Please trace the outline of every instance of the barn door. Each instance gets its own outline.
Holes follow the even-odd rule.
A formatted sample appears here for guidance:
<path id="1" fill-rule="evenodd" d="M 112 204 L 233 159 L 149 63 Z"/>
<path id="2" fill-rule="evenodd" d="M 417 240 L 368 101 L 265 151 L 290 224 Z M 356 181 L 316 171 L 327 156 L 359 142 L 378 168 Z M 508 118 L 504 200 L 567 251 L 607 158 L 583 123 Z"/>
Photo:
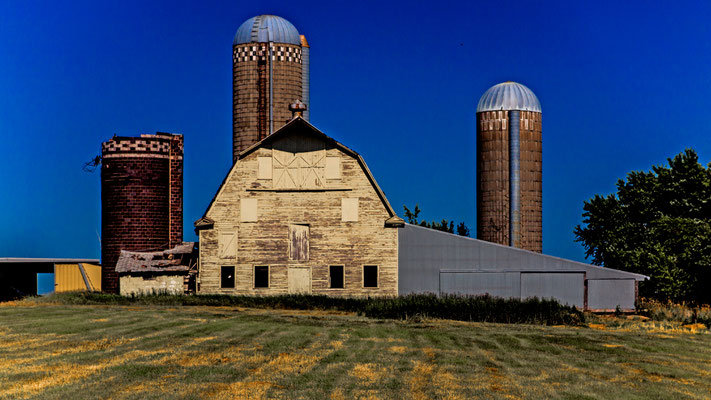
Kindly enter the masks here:
<path id="1" fill-rule="evenodd" d="M 218 252 L 220 258 L 235 258 L 237 255 L 237 233 L 232 231 L 224 231 L 219 233 L 218 240 Z"/>
<path id="2" fill-rule="evenodd" d="M 289 226 L 289 260 L 302 261 L 308 261 L 309 257 L 309 225 L 293 224 Z"/>
<path id="3" fill-rule="evenodd" d="M 288 290 L 290 294 L 311 294 L 311 274 L 310 267 L 289 267 L 288 272 Z"/>
<path id="4" fill-rule="evenodd" d="M 325 151 L 325 144 L 321 139 L 303 136 L 283 138 L 275 142 L 272 150 L 273 160 L 272 164 L 273 170 L 273 188 L 278 189 L 297 189 L 320 188 L 324 187 Z"/>
<path id="5" fill-rule="evenodd" d="M 544 272 L 521 272 L 521 299 L 532 297 L 545 298 L 552 298 L 563 304 L 573 305 L 583 310 L 584 305 L 584 284 L 585 276 L 584 272 L 556 272 L 548 271 Z"/>

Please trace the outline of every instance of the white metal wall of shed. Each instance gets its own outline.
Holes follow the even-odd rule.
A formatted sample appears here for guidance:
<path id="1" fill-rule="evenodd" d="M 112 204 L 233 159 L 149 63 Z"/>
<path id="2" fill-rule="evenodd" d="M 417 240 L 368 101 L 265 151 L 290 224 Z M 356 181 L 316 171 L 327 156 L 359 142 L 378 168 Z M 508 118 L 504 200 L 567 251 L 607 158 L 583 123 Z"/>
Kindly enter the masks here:
<path id="1" fill-rule="evenodd" d="M 509 297 L 519 298 L 521 290 L 520 277 L 520 273 L 516 272 L 503 272 L 499 273 L 495 272 L 457 271 L 440 271 L 440 293 L 480 295 L 488 294 L 496 297 L 511 298 Z"/>
<path id="2" fill-rule="evenodd" d="M 545 299 L 554 299 L 563 304 L 572 305 L 582 309 L 585 304 L 585 274 L 581 272 L 521 272 L 521 298 L 524 299 L 534 297 Z"/>
<path id="3" fill-rule="evenodd" d="M 543 298 L 552 298 L 583 308 L 585 299 L 585 280 L 618 280 L 631 282 L 634 290 L 634 281 L 642 281 L 646 276 L 591 265 L 447 233 L 407 224 L 398 231 L 398 293 L 402 295 L 412 293 L 434 293 L 489 294 L 502 297 L 522 297 L 535 296 Z M 596 305 L 608 302 L 619 302 L 622 309 L 634 309 L 635 293 L 628 288 L 621 291 L 616 285 L 595 283 L 592 291 L 588 290 L 588 297 L 592 296 Z"/>
<path id="4" fill-rule="evenodd" d="M 588 308 L 592 310 L 607 311 L 615 311 L 618 307 L 622 310 L 635 309 L 635 281 L 629 279 L 625 280 L 619 279 L 596 279 L 594 280 L 588 280 Z"/>

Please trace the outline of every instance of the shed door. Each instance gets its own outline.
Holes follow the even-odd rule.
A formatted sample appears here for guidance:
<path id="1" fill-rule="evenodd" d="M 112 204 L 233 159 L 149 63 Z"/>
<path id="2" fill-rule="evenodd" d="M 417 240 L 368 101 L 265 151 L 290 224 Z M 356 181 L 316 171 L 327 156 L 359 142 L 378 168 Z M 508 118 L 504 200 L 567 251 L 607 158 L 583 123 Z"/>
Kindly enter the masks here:
<path id="1" fill-rule="evenodd" d="M 635 281 L 632 279 L 590 279 L 588 282 L 588 308 L 591 310 L 615 310 L 618 306 L 624 310 L 633 310 L 635 307 Z"/>
<path id="2" fill-rule="evenodd" d="M 289 293 L 296 294 L 296 293 L 307 294 L 311 293 L 311 286 L 310 267 L 289 267 L 288 272 L 288 289 Z"/>
<path id="3" fill-rule="evenodd" d="M 521 298 L 537 297 L 544 299 L 555 299 L 561 303 L 575 306 L 582 309 L 584 305 L 584 273 L 572 272 L 521 272 Z"/>
<path id="4" fill-rule="evenodd" d="M 85 282 L 77 264 L 55 264 L 55 289 L 56 293 L 63 292 L 83 290 L 87 290 Z"/>
<path id="5" fill-rule="evenodd" d="M 289 259 L 299 261 L 308 261 L 309 257 L 309 226 L 306 225 L 293 224 L 289 226 Z"/>

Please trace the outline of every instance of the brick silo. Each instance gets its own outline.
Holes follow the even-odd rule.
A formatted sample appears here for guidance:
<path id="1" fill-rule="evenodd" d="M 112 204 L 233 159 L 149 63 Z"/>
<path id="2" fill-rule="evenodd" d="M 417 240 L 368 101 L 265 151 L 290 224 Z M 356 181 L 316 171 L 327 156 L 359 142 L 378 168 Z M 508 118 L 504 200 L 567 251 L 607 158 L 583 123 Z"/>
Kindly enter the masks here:
<path id="1" fill-rule="evenodd" d="M 477 238 L 492 242 L 542 253 L 542 120 L 541 105 L 534 93 L 525 86 L 514 82 L 506 82 L 494 86 L 485 92 L 479 101 L 476 114 L 477 120 Z"/>
<path id="2" fill-rule="evenodd" d="M 101 191 L 102 213 L 101 255 L 102 269 L 102 289 L 107 292 L 118 293 L 118 277 L 115 267 L 121 250 L 139 251 L 163 250 L 182 243 L 183 211 L 182 207 L 183 191 L 183 135 L 158 133 L 154 135 L 142 135 L 138 137 L 122 137 L 116 136 L 102 145 Z"/>
<path id="3" fill-rule="evenodd" d="M 275 15 L 260 15 L 247 20 L 237 30 L 233 43 L 233 162 L 240 152 L 278 129 L 292 118 L 288 106 L 296 100 L 300 100 L 309 106 L 309 46 L 306 40 L 289 21 Z M 303 116 L 306 120 L 310 119 L 308 109 Z"/>

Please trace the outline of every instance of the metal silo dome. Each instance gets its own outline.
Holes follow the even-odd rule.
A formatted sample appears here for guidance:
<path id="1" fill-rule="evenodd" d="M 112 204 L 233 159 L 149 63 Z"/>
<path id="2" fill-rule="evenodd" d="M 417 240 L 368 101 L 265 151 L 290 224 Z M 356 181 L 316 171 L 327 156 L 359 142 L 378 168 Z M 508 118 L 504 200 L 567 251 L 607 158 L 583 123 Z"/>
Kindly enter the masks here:
<path id="1" fill-rule="evenodd" d="M 234 38 L 233 45 L 255 42 L 270 42 L 300 45 L 301 41 L 298 30 L 287 20 L 278 16 L 272 15 L 259 15 L 246 20 L 238 29 Z"/>
<path id="2" fill-rule="evenodd" d="M 541 112 L 541 106 L 537 97 L 530 89 L 523 85 L 515 82 L 508 81 L 503 83 L 498 84 L 488 89 L 479 100 L 476 112 L 494 111 L 503 110 L 515 110 Z"/>

